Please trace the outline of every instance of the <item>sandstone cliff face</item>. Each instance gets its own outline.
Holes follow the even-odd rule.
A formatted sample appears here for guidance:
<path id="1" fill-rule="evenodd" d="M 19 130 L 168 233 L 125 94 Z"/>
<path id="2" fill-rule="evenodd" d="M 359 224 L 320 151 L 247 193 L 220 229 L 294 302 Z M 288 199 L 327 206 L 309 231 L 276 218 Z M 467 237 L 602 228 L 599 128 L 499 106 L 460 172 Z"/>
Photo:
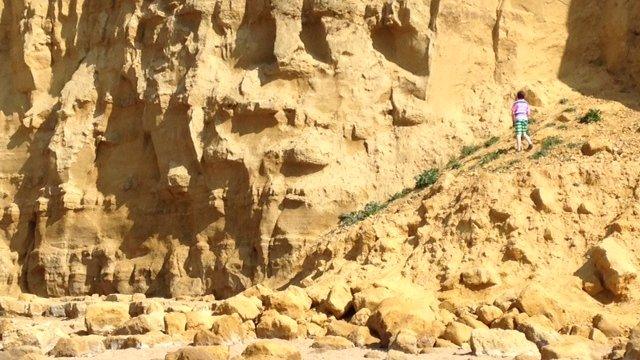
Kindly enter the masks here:
<path id="1" fill-rule="evenodd" d="M 376 198 L 382 199 L 408 185 L 419 170 L 446 161 L 461 145 L 507 129 L 509 93 L 527 83 L 541 101 L 567 88 L 558 79 L 583 92 L 606 86 L 610 76 L 633 85 L 639 80 L 637 33 L 638 5 L 613 1 L 549 1 L 543 3 L 516 0 L 428 1 L 399 1 L 390 6 L 381 0 L 319 0 L 85 1 L 3 0 L 0 4 L 0 91 L 2 220 L 0 224 L 0 289 L 4 292 L 29 291 L 43 296 L 141 292 L 162 296 L 214 294 L 224 298 L 268 277 L 287 276 L 303 258 L 304 250 L 337 223 L 337 215 Z M 583 68 L 599 76 L 585 78 Z"/>

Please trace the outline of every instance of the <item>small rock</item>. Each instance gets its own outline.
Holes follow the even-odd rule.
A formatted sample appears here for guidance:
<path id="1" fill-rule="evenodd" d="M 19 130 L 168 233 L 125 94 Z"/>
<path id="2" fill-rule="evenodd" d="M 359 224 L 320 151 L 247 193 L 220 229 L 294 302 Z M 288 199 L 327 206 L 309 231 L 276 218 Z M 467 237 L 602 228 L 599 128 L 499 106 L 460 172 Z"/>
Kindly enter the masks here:
<path id="1" fill-rule="evenodd" d="M 597 314 L 593 319 L 593 326 L 601 331 L 607 337 L 620 337 L 624 336 L 625 332 L 623 328 L 619 326 L 616 321 L 602 314 Z"/>
<path id="2" fill-rule="evenodd" d="M 355 325 L 362 326 L 366 326 L 368 320 L 371 315 L 371 311 L 367 308 L 363 308 L 354 314 L 350 321 L 350 323 Z"/>
<path id="3" fill-rule="evenodd" d="M 227 360 L 229 357 L 229 349 L 225 346 L 188 346 L 167 354 L 164 360 Z"/>
<path id="4" fill-rule="evenodd" d="M 297 338 L 299 330 L 297 322 L 295 320 L 288 316 L 280 314 L 272 310 L 264 312 L 256 328 L 257 336 L 261 338 L 269 338 L 292 339 Z"/>
<path id="5" fill-rule="evenodd" d="M 569 359 L 592 360 L 599 360 L 604 359 L 609 352 L 608 347 L 597 343 L 589 339 L 578 336 L 568 335 L 564 335 L 561 340 L 552 344 L 546 346 L 541 349 L 542 359 Z"/>
<path id="6" fill-rule="evenodd" d="M 327 350 L 341 350 L 355 347 L 353 343 L 347 339 L 339 336 L 334 336 L 330 335 L 316 338 L 311 347 L 316 349 Z"/>
<path id="7" fill-rule="evenodd" d="M 581 147 L 581 151 L 583 155 L 588 156 L 592 156 L 600 152 L 604 151 L 613 152 L 610 145 L 605 141 L 598 139 L 591 139 Z"/>
<path id="8" fill-rule="evenodd" d="M 487 267 L 480 268 L 476 268 L 467 270 L 461 273 L 461 282 L 466 286 L 471 289 L 480 289 L 485 288 L 499 284 L 500 282 L 499 276 L 494 269 Z"/>
<path id="9" fill-rule="evenodd" d="M 170 335 L 181 333 L 186 330 L 187 317 L 184 313 L 178 312 L 169 313 L 165 314 L 164 318 L 165 328 L 166 333 Z"/>
<path id="10" fill-rule="evenodd" d="M 262 301 L 258 297 L 252 296 L 250 297 L 240 294 L 223 301 L 213 309 L 214 314 L 227 314 L 225 315 L 237 314 L 244 320 L 254 320 L 260 315 L 263 309 Z"/>
<path id="11" fill-rule="evenodd" d="M 242 358 L 248 360 L 301 360 L 302 357 L 299 351 L 294 347 L 286 342 L 270 340 L 261 340 L 247 346 L 247 347 L 242 354 Z"/>
<path id="12" fill-rule="evenodd" d="M 103 352 L 106 350 L 103 342 L 104 338 L 102 336 L 94 335 L 89 335 L 89 336 L 65 338 L 60 339 L 55 346 L 49 353 L 50 356 L 57 357 L 86 357 L 98 354 Z"/>
<path id="13" fill-rule="evenodd" d="M 502 316 L 503 312 L 498 307 L 491 305 L 483 305 L 476 310 L 476 314 L 478 317 L 478 319 L 487 325 L 489 325 L 495 320 Z"/>
<path id="14" fill-rule="evenodd" d="M 409 330 L 400 330 L 392 339 L 388 349 L 401 351 L 405 353 L 414 354 L 418 354 L 420 350 L 418 346 L 418 342 L 417 335 L 413 331 Z"/>
<path id="15" fill-rule="evenodd" d="M 193 342 L 193 346 L 212 346 L 221 345 L 225 344 L 225 339 L 211 331 L 202 329 L 197 331 L 194 337 Z"/>

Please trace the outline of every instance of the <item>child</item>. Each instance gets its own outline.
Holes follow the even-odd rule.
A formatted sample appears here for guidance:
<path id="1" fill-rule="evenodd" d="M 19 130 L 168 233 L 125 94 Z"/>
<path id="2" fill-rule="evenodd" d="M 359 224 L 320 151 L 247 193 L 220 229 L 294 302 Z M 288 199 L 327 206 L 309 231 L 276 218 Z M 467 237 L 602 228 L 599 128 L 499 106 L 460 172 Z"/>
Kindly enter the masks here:
<path id="1" fill-rule="evenodd" d="M 516 151 L 522 151 L 522 139 L 523 135 L 529 145 L 529 149 L 533 148 L 533 144 L 532 140 L 528 134 L 528 124 L 530 113 L 530 107 L 528 103 L 525 99 L 525 94 L 522 90 L 517 93 L 517 99 L 514 103 L 512 107 L 512 118 L 515 130 L 516 138 Z"/>

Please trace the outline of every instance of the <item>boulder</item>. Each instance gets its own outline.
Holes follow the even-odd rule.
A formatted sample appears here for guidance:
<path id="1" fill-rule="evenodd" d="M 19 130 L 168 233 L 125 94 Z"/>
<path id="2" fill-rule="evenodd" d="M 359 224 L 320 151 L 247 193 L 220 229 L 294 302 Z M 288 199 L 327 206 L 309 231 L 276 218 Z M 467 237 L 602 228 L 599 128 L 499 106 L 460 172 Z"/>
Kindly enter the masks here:
<path id="1" fill-rule="evenodd" d="M 99 334 L 106 335 L 123 326 L 130 318 L 128 304 L 117 302 L 101 302 L 88 305 L 86 310 L 85 319 L 85 324 L 87 331 L 91 334 Z"/>
<path id="2" fill-rule="evenodd" d="M 483 305 L 476 310 L 476 314 L 479 320 L 483 322 L 484 324 L 489 325 L 495 320 L 501 317 L 503 313 L 497 306 L 491 305 Z"/>
<path id="3" fill-rule="evenodd" d="M 636 360 L 640 359 L 640 323 L 638 323 L 632 330 L 628 341 L 625 348 L 624 360 Z"/>
<path id="4" fill-rule="evenodd" d="M 513 330 L 491 329 L 474 329 L 471 334 L 470 343 L 473 354 L 479 356 L 485 355 L 499 357 L 514 357 L 523 355 L 533 356 L 540 359 L 540 353 L 535 344 L 527 340 L 524 334 Z"/>
<path id="5" fill-rule="evenodd" d="M 363 308 L 354 314 L 350 320 L 350 323 L 355 325 L 362 326 L 366 326 L 368 320 L 371 315 L 372 311 L 367 308 Z"/>
<path id="6" fill-rule="evenodd" d="M 249 345 L 242 354 L 242 358 L 248 360 L 301 360 L 302 357 L 299 351 L 294 347 L 286 342 L 271 340 L 260 340 Z"/>
<path id="7" fill-rule="evenodd" d="M 316 349 L 325 350 L 341 350 L 355 347 L 353 343 L 347 339 L 339 336 L 327 335 L 329 336 L 324 336 L 316 338 L 311 347 Z"/>
<path id="8" fill-rule="evenodd" d="M 247 338 L 247 330 L 244 326 L 241 317 L 236 314 L 231 315 L 227 315 L 215 316 L 212 328 L 213 333 L 221 337 L 225 342 L 225 344 L 233 344 L 241 342 L 243 339 Z"/>
<path id="9" fill-rule="evenodd" d="M 269 338 L 292 339 L 298 337 L 299 333 L 298 325 L 295 320 L 288 316 L 280 314 L 272 310 L 264 312 L 256 328 L 257 336 L 261 338 Z"/>
<path id="10" fill-rule="evenodd" d="M 568 335 L 564 335 L 561 340 L 541 348 L 542 360 L 552 359 L 575 360 L 599 360 L 604 359 L 606 355 L 610 352 L 610 348 L 605 345 L 597 343 L 589 339 L 580 336 Z"/>
<path id="11" fill-rule="evenodd" d="M 80 337 L 76 336 L 69 338 L 63 338 L 59 340 L 55 346 L 49 353 L 50 356 L 57 357 L 87 357 L 101 353 L 105 351 L 104 338 L 98 335 L 89 335 Z"/>
<path id="12" fill-rule="evenodd" d="M 166 313 L 164 317 L 165 330 L 167 334 L 171 335 L 180 333 L 186 330 L 187 317 L 184 313 L 178 312 L 174 312 L 172 313 Z"/>
<path id="13" fill-rule="evenodd" d="M 258 297 L 252 296 L 247 296 L 240 294 L 223 301 L 213 308 L 213 313 L 216 314 L 228 315 L 235 314 L 239 315 L 244 320 L 254 320 L 260 315 L 263 309 L 262 301 Z"/>
<path id="14" fill-rule="evenodd" d="M 186 329 L 189 330 L 193 329 L 194 330 L 205 329 L 207 330 L 212 328 L 214 321 L 214 317 L 210 310 L 198 310 L 186 313 Z"/>
<path id="15" fill-rule="evenodd" d="M 593 326 L 597 329 L 599 329 L 602 333 L 608 337 L 621 337 L 625 335 L 625 331 L 614 319 L 602 314 L 597 314 L 593 319 Z"/>
<path id="16" fill-rule="evenodd" d="M 312 303 L 311 299 L 302 288 L 295 286 L 289 286 L 286 290 L 273 293 L 265 296 L 265 301 L 268 309 L 275 310 L 282 314 L 296 319 L 303 317 L 306 312 L 311 308 Z"/>
<path id="17" fill-rule="evenodd" d="M 194 336 L 193 343 L 194 346 L 210 346 L 221 345 L 225 344 L 225 340 L 219 335 L 209 330 L 200 329 L 202 330 L 198 330 Z"/>
<path id="18" fill-rule="evenodd" d="M 339 283 L 332 287 L 327 296 L 321 304 L 320 307 L 322 310 L 334 316 L 339 319 L 344 315 L 353 303 L 353 296 L 350 287 L 345 283 Z"/>
<path id="19" fill-rule="evenodd" d="M 526 287 L 520 294 L 515 304 L 519 311 L 527 314 L 530 316 L 539 315 L 543 315 L 550 319 L 553 324 L 554 328 L 558 328 L 562 325 L 564 318 L 564 312 L 561 306 L 548 293 L 547 289 L 540 285 L 536 284 L 533 284 Z"/>
<path id="20" fill-rule="evenodd" d="M 417 336 L 413 331 L 409 330 L 400 330 L 391 340 L 389 346 L 389 350 L 395 350 L 411 354 L 417 354 L 420 352 L 420 348 L 418 346 L 418 340 Z"/>
<path id="21" fill-rule="evenodd" d="M 159 313 L 158 312 L 151 314 L 146 314 L 140 315 L 127 321 L 124 325 L 115 330 L 115 334 L 122 335 L 129 335 L 144 334 L 153 331 L 161 331 L 165 330 L 164 319 L 164 313 Z"/>
<path id="22" fill-rule="evenodd" d="M 448 324 L 444 332 L 441 337 L 446 340 L 450 341 L 455 344 L 459 346 L 470 341 L 471 334 L 474 329 L 467 325 L 457 322 L 452 322 Z"/>
<path id="23" fill-rule="evenodd" d="M 370 287 L 354 294 L 354 301 L 353 301 L 356 311 L 366 308 L 373 312 L 375 311 L 382 301 L 393 296 L 394 296 L 394 292 L 384 287 Z"/>
<path id="24" fill-rule="evenodd" d="M 558 341 L 561 339 L 561 335 L 553 328 L 553 325 L 549 319 L 541 315 L 535 315 L 530 317 L 526 316 L 526 317 L 521 316 L 516 318 L 517 326 L 516 324 L 516 329 L 524 334 L 528 340 L 536 344 L 539 348 Z"/>
<path id="25" fill-rule="evenodd" d="M 629 255 L 629 250 L 624 248 L 615 238 L 610 237 L 605 239 L 599 244 L 592 249 L 591 258 L 596 268 L 600 273 L 604 283 L 604 287 L 610 291 L 618 298 L 623 300 L 628 298 L 629 294 L 629 285 L 634 282 L 637 276 L 637 270 L 633 261 Z"/>
<path id="26" fill-rule="evenodd" d="M 225 360 L 229 359 L 229 349 L 225 346 L 188 346 L 167 354 L 164 360 Z"/>
<path id="27" fill-rule="evenodd" d="M 582 154 L 586 156 L 592 156 L 600 152 L 606 151 L 613 152 L 611 145 L 605 140 L 600 139 L 596 138 L 593 138 L 588 141 L 584 143 L 581 149 Z"/>
<path id="28" fill-rule="evenodd" d="M 551 212 L 555 212 L 557 205 L 553 193 L 550 189 L 546 188 L 535 188 L 530 195 L 530 196 L 536 207 L 537 211 Z"/>
<path id="29" fill-rule="evenodd" d="M 368 326 L 372 332 L 379 335 L 383 346 L 387 346 L 392 337 L 396 335 L 400 330 L 412 330 L 419 338 L 424 336 L 433 338 L 434 339 L 439 337 L 444 329 L 444 325 L 437 320 L 436 313 L 424 299 L 409 298 L 400 296 L 387 299 L 381 302 L 368 321 Z"/>

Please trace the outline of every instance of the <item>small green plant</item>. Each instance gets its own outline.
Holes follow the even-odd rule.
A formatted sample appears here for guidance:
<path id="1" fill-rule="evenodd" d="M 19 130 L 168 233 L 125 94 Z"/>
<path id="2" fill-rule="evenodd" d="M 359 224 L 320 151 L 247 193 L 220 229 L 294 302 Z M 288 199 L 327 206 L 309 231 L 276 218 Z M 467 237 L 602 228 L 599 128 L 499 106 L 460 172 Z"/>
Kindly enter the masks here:
<path id="1" fill-rule="evenodd" d="M 487 154 L 480 160 L 479 165 L 483 166 L 499 158 L 501 155 L 506 153 L 506 150 L 501 149 L 491 153 Z"/>
<path id="2" fill-rule="evenodd" d="M 567 98 L 563 98 L 559 100 L 559 103 L 563 105 L 568 103 L 569 101 L 569 99 Z"/>
<path id="3" fill-rule="evenodd" d="M 559 125 L 558 128 L 560 130 L 567 130 L 568 128 L 568 126 L 563 124 L 561 125 Z"/>
<path id="4" fill-rule="evenodd" d="M 559 145 L 563 142 L 559 137 L 555 136 L 544 138 L 541 144 L 541 149 L 535 152 L 531 157 L 531 158 L 536 160 L 546 156 L 548 155 L 551 149 Z"/>
<path id="5" fill-rule="evenodd" d="M 406 188 L 401 191 L 396 193 L 389 198 L 388 203 L 390 203 L 402 198 L 409 194 L 411 191 L 411 189 L 407 188 Z"/>
<path id="6" fill-rule="evenodd" d="M 454 158 L 453 158 L 447 163 L 446 168 L 448 169 L 457 170 L 455 169 L 459 169 L 463 166 L 462 165 L 458 159 Z"/>
<path id="7" fill-rule="evenodd" d="M 575 142 L 571 142 L 566 145 L 569 149 L 573 149 L 581 147 L 583 144 Z"/>
<path id="8" fill-rule="evenodd" d="M 492 137 L 486 141 L 485 140 L 484 147 L 486 148 L 490 147 L 498 142 L 501 139 L 498 137 L 494 136 Z"/>
<path id="9" fill-rule="evenodd" d="M 562 111 L 565 113 L 573 113 L 577 111 L 578 110 L 574 107 L 569 107 L 565 109 Z"/>
<path id="10" fill-rule="evenodd" d="M 344 214 L 339 217 L 341 225 L 345 226 L 349 226 L 357 223 L 377 213 L 387 207 L 386 203 L 382 204 L 377 202 L 372 202 L 365 205 L 364 209 Z"/>
<path id="11" fill-rule="evenodd" d="M 587 124 L 589 124 L 599 122 L 603 119 L 602 117 L 602 113 L 600 110 L 596 109 L 589 109 L 589 111 L 581 118 L 580 119 L 580 123 Z"/>
<path id="12" fill-rule="evenodd" d="M 415 178 L 416 182 L 415 187 L 417 189 L 423 189 L 428 187 L 436 183 L 439 177 L 439 170 L 435 168 L 427 170 L 422 173 Z"/>
<path id="13" fill-rule="evenodd" d="M 469 156 L 473 154 L 480 149 L 480 147 L 476 145 L 465 145 L 461 150 L 461 158 L 464 158 Z"/>

